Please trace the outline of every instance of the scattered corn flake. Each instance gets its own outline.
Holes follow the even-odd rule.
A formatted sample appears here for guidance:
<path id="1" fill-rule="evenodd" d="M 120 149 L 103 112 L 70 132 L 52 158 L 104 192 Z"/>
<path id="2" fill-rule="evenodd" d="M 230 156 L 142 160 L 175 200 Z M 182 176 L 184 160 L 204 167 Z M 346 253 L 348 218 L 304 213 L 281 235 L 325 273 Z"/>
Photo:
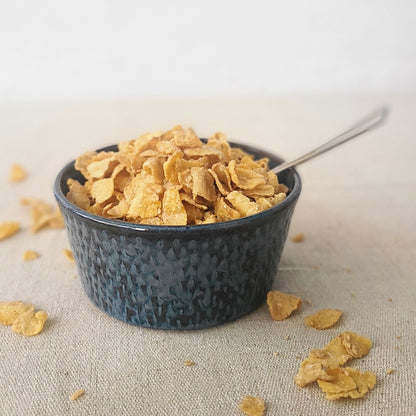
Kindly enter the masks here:
<path id="1" fill-rule="evenodd" d="M 390 368 L 386 370 L 386 374 L 392 374 L 395 370 L 391 368 Z"/>
<path id="2" fill-rule="evenodd" d="M 67 248 L 63 249 L 63 253 L 66 258 L 70 261 L 73 262 L 75 261 L 73 253 L 70 249 L 65 249 Z"/>
<path id="3" fill-rule="evenodd" d="M 64 221 L 61 213 L 59 207 L 54 208 L 54 206 L 47 203 L 41 200 L 28 198 L 22 198 L 19 202 L 23 205 L 30 206 L 31 210 L 30 212 L 31 220 L 31 231 L 35 233 L 44 228 L 64 228 Z"/>
<path id="4" fill-rule="evenodd" d="M 339 310 L 335 309 L 322 309 L 315 313 L 308 316 L 304 318 L 305 324 L 316 329 L 320 329 L 320 330 L 329 328 L 336 324 L 341 316 L 343 312 Z"/>
<path id="5" fill-rule="evenodd" d="M 19 182 L 24 180 L 27 176 L 27 172 L 25 168 L 19 164 L 13 164 L 10 169 L 9 176 L 9 181 L 13 183 Z"/>
<path id="6" fill-rule="evenodd" d="M 295 381 L 298 386 L 302 387 L 310 383 L 319 379 L 324 380 L 331 380 L 332 375 L 328 374 L 327 369 L 334 367 L 338 367 L 344 364 L 349 360 L 353 358 L 361 358 L 368 353 L 372 345 L 371 340 L 367 338 L 352 332 L 347 331 L 342 333 L 327 344 L 324 348 L 311 351 L 308 358 L 302 362 L 297 375 L 295 377 Z"/>
<path id="7" fill-rule="evenodd" d="M 397 340 L 398 339 L 402 338 L 402 335 L 396 335 Z"/>
<path id="8" fill-rule="evenodd" d="M 392 302 L 392 298 L 388 298 L 388 300 L 387 298 L 388 302 Z"/>
<path id="9" fill-rule="evenodd" d="M 0 323 L 4 325 L 12 325 L 15 320 L 22 314 L 26 312 L 30 312 L 34 311 L 34 306 L 30 304 L 25 303 L 21 301 L 13 301 L 9 302 L 0 302 Z"/>
<path id="10" fill-rule="evenodd" d="M 265 403 L 263 399 L 259 397 L 249 396 L 244 396 L 242 400 L 240 402 L 238 406 L 241 411 L 248 416 L 263 416 L 265 413 L 266 408 Z"/>
<path id="11" fill-rule="evenodd" d="M 282 201 L 289 189 L 284 185 L 279 183 L 276 175 L 268 169 L 268 159 L 256 160 L 250 155 L 240 149 L 231 148 L 224 134 L 216 133 L 206 143 L 202 142 L 192 129 L 184 129 L 179 125 L 164 133 L 160 132 L 148 133 L 136 139 L 119 144 L 117 152 L 88 152 L 76 159 L 75 168 L 81 172 L 87 181 L 83 184 L 73 179 L 68 180 L 68 198 L 71 202 L 93 214 L 142 224 L 188 225 L 205 224 L 236 219 L 268 209 Z M 34 231 L 51 224 L 49 219 L 50 213 L 38 206 L 34 215 Z M 175 188 L 179 193 L 182 202 L 169 205 L 173 195 L 171 188 Z M 173 200 L 177 201 L 177 194 Z"/>
<path id="12" fill-rule="evenodd" d="M 20 227 L 20 223 L 15 221 L 6 221 L 0 223 L 0 241 L 10 237 L 19 231 Z"/>
<path id="13" fill-rule="evenodd" d="M 70 399 L 72 401 L 74 401 L 81 397 L 81 396 L 85 394 L 85 390 L 84 389 L 81 389 L 77 390 L 73 393 L 71 394 Z"/>
<path id="14" fill-rule="evenodd" d="M 292 242 L 296 243 L 300 243 L 304 241 L 305 237 L 303 233 L 297 233 L 299 234 L 295 234 L 291 239 Z"/>
<path id="15" fill-rule="evenodd" d="M 28 250 L 24 252 L 23 256 L 23 260 L 26 261 L 31 261 L 39 258 L 40 256 L 40 254 L 35 251 L 31 250 Z"/>
<path id="16" fill-rule="evenodd" d="M 297 310 L 301 307 L 302 301 L 299 297 L 281 292 L 277 291 L 269 291 L 267 295 L 267 302 L 272 319 L 278 321 L 283 320 L 290 316 L 293 312 Z"/>
<path id="17" fill-rule="evenodd" d="M 184 363 L 184 365 L 188 367 L 196 365 L 195 364 L 195 362 L 191 360 L 185 360 Z"/>
<path id="18" fill-rule="evenodd" d="M 349 367 L 342 368 L 338 367 L 327 369 L 327 373 L 331 376 L 331 380 L 318 380 L 318 385 L 326 394 L 326 398 L 329 400 L 335 400 L 346 397 L 357 398 L 361 398 L 371 389 L 376 385 L 376 375 L 372 372 L 369 371 L 362 373 L 357 369 Z"/>
<path id="19" fill-rule="evenodd" d="M 12 330 L 16 333 L 21 334 L 27 336 L 33 336 L 38 334 L 42 331 L 44 324 L 48 318 L 48 314 L 43 311 L 36 312 L 32 311 L 27 311 L 17 317 L 14 321 L 12 325 Z"/>

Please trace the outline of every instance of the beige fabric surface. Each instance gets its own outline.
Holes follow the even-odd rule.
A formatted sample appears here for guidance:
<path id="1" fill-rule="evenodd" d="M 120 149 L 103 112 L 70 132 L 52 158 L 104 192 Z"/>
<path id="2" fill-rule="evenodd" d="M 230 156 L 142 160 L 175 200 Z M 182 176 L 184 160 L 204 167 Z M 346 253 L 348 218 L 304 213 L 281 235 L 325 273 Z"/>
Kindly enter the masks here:
<path id="1" fill-rule="evenodd" d="M 14 237 L 0 242 L 0 301 L 21 299 L 47 311 L 50 318 L 40 336 L 28 338 L 14 334 L 9 328 L 0 326 L 0 415 L 242 415 L 236 406 L 244 395 L 262 396 L 267 404 L 267 415 L 416 415 L 415 360 L 416 241 L 415 96 L 350 96 L 222 100 L 60 102 L 52 103 L 0 103 L 0 186 L 1 192 L 0 221 L 19 220 L 24 228 Z M 214 329 L 186 332 L 159 331 L 130 326 L 109 317 L 94 307 L 84 294 L 75 268 L 61 253 L 69 244 L 64 230 L 45 230 L 35 234 L 29 233 L 29 212 L 17 202 L 22 197 L 37 197 L 53 202 L 52 183 L 61 167 L 82 152 L 134 137 L 148 130 L 168 128 L 178 123 L 193 126 L 202 137 L 220 129 L 232 139 L 269 149 L 289 159 L 315 146 L 383 102 L 390 105 L 393 113 L 384 127 L 300 167 L 303 189 L 288 235 L 304 232 L 305 242 L 296 244 L 288 238 L 273 288 L 301 296 L 305 301 L 301 310 L 285 321 L 273 322 L 265 305 L 243 319 Z M 311 349 L 321 347 L 344 330 L 354 331 L 373 339 L 373 347 L 367 357 L 350 363 L 362 370 L 373 370 L 378 376 L 376 387 L 364 399 L 329 402 L 316 385 L 299 389 L 292 381 L 301 361 Z M 341 309 L 345 313 L 337 327 L 322 331 L 305 327 L 303 317 L 326 306 Z M 25 182 L 11 185 L 6 179 L 12 162 L 21 162 L 30 173 Z M 38 260 L 23 263 L 21 254 L 30 248 L 42 254 Z M 81 387 L 86 393 L 76 401 L 70 401 L 69 396 Z M 186 367 L 183 360 L 194 360 L 195 366 Z"/>

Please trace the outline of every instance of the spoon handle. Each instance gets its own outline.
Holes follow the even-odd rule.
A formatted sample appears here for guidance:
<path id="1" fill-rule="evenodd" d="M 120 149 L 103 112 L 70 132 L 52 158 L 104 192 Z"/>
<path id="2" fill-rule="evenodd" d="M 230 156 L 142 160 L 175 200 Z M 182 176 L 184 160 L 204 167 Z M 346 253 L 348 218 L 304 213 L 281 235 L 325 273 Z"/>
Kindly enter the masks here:
<path id="1" fill-rule="evenodd" d="M 311 151 L 292 161 L 281 164 L 271 170 L 276 174 L 282 172 L 282 171 L 305 162 L 331 149 L 344 143 L 349 140 L 358 136 L 380 125 L 386 118 L 388 114 L 388 108 L 384 107 L 378 109 L 365 117 L 353 125 L 352 127 Z"/>

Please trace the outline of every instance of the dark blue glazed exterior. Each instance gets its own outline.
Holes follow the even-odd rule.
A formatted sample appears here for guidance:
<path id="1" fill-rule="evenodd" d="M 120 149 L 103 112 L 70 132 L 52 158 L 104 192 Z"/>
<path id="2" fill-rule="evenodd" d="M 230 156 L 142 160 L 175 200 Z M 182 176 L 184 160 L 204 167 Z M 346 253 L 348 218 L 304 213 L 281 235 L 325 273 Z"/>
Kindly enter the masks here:
<path id="1" fill-rule="evenodd" d="M 290 193 L 284 201 L 271 209 L 249 217 L 215 224 L 190 226 L 156 226 L 135 224 L 103 218 L 89 213 L 75 206 L 66 199 L 65 195 L 68 190 L 66 183 L 68 177 L 84 181 L 71 162 L 59 173 L 54 186 L 55 195 L 64 217 L 69 238 L 81 280 L 86 293 L 93 303 L 105 312 L 121 321 L 140 326 L 164 329 L 199 329 L 217 325 L 239 318 L 259 307 L 264 301 L 275 277 L 282 250 L 287 237 L 290 222 L 301 188 L 301 180 L 293 168 L 279 175 L 279 180 L 290 188 Z M 269 157 L 271 168 L 282 161 L 277 157 L 249 146 L 237 145 L 257 157 Z M 117 150 L 114 145 L 102 150 Z"/>

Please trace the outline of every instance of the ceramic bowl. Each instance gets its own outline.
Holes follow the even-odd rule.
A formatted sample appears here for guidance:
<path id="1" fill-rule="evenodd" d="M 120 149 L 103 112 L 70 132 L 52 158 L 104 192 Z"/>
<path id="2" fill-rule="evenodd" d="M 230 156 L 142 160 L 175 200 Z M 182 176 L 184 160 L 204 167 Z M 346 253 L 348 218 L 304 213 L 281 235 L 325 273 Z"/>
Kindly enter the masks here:
<path id="1" fill-rule="evenodd" d="M 301 180 L 295 169 L 290 169 L 279 175 L 279 180 L 289 187 L 289 194 L 283 202 L 263 212 L 236 220 L 204 225 L 180 226 L 160 226 L 135 224 L 96 216 L 72 204 L 65 196 L 68 190 L 66 183 L 69 177 L 84 182 L 82 175 L 74 169 L 74 161 L 63 168 L 57 177 L 54 186 L 54 193 L 65 220 L 67 232 L 81 281 L 86 294 L 97 307 L 111 316 L 127 323 L 145 327 L 182 330 L 207 328 L 240 318 L 262 305 L 274 280 L 294 209 L 301 190 Z M 250 146 L 232 143 L 258 158 L 269 157 L 271 168 L 283 161 L 277 156 Z M 102 150 L 117 150 L 117 146 L 110 146 Z"/>

